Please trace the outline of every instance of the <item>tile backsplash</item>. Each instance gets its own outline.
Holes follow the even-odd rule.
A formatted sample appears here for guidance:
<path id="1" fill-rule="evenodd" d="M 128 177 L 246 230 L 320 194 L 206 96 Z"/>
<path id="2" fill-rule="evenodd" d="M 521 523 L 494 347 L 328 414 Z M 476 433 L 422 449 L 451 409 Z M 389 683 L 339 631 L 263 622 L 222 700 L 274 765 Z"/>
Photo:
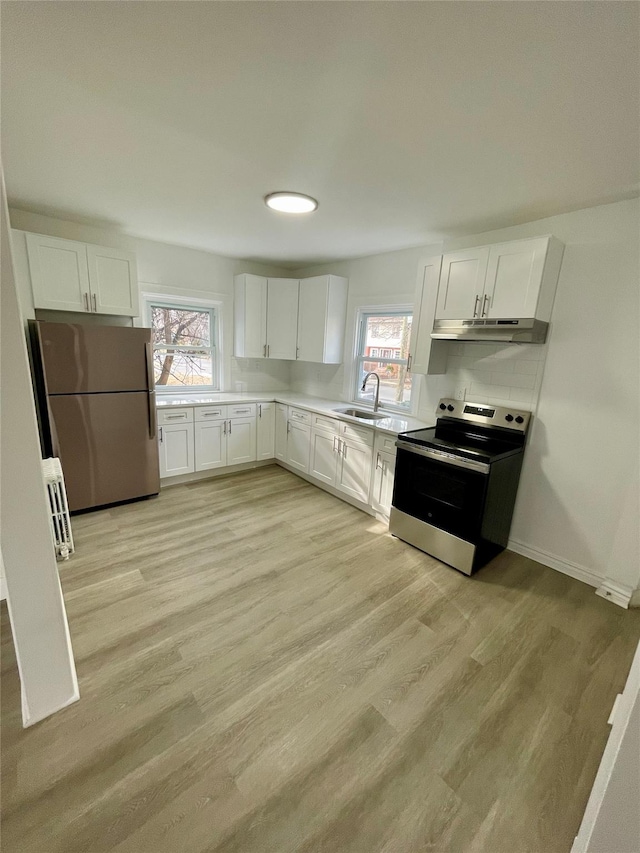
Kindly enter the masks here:
<path id="1" fill-rule="evenodd" d="M 477 342 L 456 342 L 450 344 L 447 366 L 447 378 L 452 385 L 454 394 L 464 388 L 465 399 L 493 403 L 500 405 L 511 402 L 524 409 L 533 411 L 536 406 L 540 389 L 547 349 L 546 345 L 526 344 L 508 344 Z"/>
<path id="2" fill-rule="evenodd" d="M 345 364 L 319 364 L 304 362 L 291 362 L 291 390 L 297 392 L 334 400 L 344 400 Z"/>
<path id="3" fill-rule="evenodd" d="M 231 386 L 229 390 L 233 392 L 251 392 L 289 390 L 291 382 L 291 362 L 287 361 L 264 359 L 248 359 L 232 357 L 231 362 Z"/>

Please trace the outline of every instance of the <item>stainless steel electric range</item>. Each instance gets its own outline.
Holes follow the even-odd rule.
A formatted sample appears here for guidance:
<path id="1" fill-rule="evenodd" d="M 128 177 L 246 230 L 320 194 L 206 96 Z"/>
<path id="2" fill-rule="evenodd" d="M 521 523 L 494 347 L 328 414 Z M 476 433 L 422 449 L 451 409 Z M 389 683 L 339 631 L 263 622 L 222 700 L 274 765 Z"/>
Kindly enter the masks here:
<path id="1" fill-rule="evenodd" d="M 469 575 L 485 564 L 506 547 L 508 539 L 523 458 L 526 435 L 532 414 L 510 408 L 443 398 L 438 405 L 438 419 L 435 427 L 403 433 L 398 436 L 395 478 L 390 521 L 390 533 Z"/>

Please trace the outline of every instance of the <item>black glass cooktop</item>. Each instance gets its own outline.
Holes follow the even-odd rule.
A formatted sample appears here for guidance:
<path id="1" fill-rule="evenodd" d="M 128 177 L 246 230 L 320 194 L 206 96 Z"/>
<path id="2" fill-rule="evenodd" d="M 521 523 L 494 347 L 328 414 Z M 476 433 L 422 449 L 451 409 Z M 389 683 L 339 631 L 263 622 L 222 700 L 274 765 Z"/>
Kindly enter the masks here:
<path id="1" fill-rule="evenodd" d="M 467 458 L 489 463 L 522 452 L 525 439 L 524 434 L 512 432 L 498 428 L 484 428 L 461 423 L 452 425 L 448 422 L 439 420 L 435 427 L 411 431 L 398 435 L 398 440 L 405 441 L 459 455 Z"/>

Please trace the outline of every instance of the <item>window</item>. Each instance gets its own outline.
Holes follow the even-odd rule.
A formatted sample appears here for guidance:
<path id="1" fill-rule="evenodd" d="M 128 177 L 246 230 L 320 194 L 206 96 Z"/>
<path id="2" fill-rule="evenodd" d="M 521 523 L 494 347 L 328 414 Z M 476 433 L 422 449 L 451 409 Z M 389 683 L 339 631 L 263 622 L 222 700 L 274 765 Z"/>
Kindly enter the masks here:
<path id="1" fill-rule="evenodd" d="M 219 386 L 214 337 L 216 326 L 215 309 L 199 306 L 150 302 L 149 306 L 150 322 L 153 333 L 154 365 L 155 384 L 158 390 L 173 390 L 184 387 L 215 391 Z"/>
<path id="2" fill-rule="evenodd" d="M 354 390 L 354 400 L 372 402 L 375 389 L 375 379 L 370 379 L 365 392 L 361 390 L 364 377 L 368 372 L 375 372 L 380 378 L 380 404 L 387 408 L 410 411 L 412 379 L 411 374 L 407 372 L 407 365 L 412 319 L 412 313 L 405 311 L 392 311 L 376 313 L 365 310 L 360 313 L 359 318 L 356 359 L 356 386 Z"/>

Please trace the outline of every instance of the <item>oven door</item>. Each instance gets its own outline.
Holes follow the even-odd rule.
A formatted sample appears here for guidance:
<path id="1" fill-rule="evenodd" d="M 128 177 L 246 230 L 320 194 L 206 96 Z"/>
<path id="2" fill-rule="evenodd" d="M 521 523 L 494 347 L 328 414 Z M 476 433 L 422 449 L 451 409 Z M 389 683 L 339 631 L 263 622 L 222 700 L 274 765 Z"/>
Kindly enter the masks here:
<path id="1" fill-rule="evenodd" d="M 468 541 L 479 541 L 489 475 L 489 465 L 398 440 L 398 444 L 392 505 L 402 512 Z"/>

